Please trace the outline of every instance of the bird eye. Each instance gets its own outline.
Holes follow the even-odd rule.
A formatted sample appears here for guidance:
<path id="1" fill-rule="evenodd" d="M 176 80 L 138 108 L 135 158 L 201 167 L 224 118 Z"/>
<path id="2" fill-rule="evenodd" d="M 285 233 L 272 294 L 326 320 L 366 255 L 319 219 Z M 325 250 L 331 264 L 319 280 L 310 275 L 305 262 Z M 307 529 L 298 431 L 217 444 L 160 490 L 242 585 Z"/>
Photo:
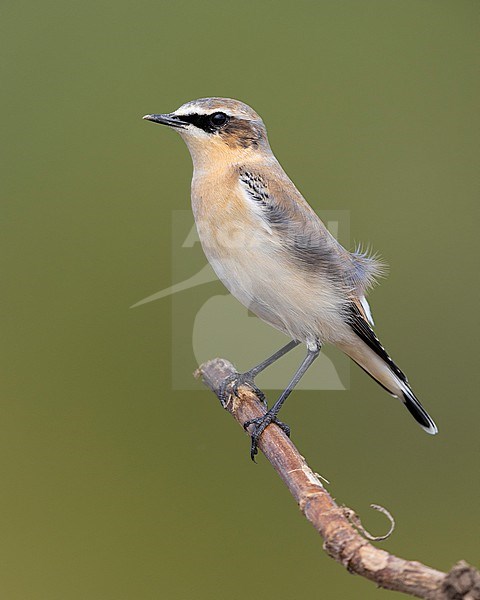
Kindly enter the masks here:
<path id="1" fill-rule="evenodd" d="M 226 124 L 229 119 L 229 118 L 225 113 L 221 112 L 216 112 L 211 115 L 210 120 L 213 126 L 216 127 L 220 127 Z"/>

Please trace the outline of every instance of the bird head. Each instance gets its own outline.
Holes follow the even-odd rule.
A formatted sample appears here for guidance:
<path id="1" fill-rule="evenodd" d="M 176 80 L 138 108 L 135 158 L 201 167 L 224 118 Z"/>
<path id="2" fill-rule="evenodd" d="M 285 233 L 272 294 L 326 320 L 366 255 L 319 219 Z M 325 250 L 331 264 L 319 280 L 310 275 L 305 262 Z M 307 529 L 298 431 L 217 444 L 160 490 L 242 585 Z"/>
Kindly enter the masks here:
<path id="1" fill-rule="evenodd" d="M 241 157 L 254 156 L 260 153 L 271 152 L 264 123 L 258 114 L 246 104 L 233 99 L 213 97 L 200 99 L 188 102 L 184 104 L 174 112 L 165 114 L 154 114 L 144 115 L 144 119 L 170 127 L 178 131 L 186 143 L 196 165 L 210 161 L 222 159 L 232 161 Z"/>

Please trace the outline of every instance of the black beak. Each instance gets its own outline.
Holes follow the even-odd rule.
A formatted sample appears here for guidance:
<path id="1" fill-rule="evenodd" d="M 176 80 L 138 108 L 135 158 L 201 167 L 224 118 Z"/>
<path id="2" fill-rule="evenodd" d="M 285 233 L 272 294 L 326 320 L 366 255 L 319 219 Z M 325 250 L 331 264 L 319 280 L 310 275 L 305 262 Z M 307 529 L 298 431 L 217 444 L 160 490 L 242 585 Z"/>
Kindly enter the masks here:
<path id="1" fill-rule="evenodd" d="M 185 128 L 190 124 L 183 121 L 178 117 L 173 114 L 150 114 L 144 116 L 143 119 L 176 128 Z"/>

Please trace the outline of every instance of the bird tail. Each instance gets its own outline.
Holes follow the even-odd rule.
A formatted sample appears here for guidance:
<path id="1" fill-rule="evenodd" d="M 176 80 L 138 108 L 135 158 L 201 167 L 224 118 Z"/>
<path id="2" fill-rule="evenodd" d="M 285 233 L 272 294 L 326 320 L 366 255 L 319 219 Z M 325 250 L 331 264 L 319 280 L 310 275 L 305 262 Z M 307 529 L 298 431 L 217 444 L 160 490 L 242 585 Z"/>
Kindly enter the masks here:
<path id="1" fill-rule="evenodd" d="M 420 426 L 428 433 L 433 435 L 439 432 L 435 423 L 415 395 L 406 378 L 402 379 L 391 369 L 389 365 L 381 364 L 381 359 L 372 352 L 368 347 L 364 348 L 362 355 L 350 348 L 342 347 L 341 349 L 382 387 L 393 396 L 400 399 L 410 413 Z"/>
<path id="2" fill-rule="evenodd" d="M 402 390 L 404 404 L 407 409 L 414 418 L 427 433 L 434 435 L 439 432 L 435 423 L 416 397 L 408 384 L 406 384 L 404 390 Z"/>
<path id="3" fill-rule="evenodd" d="M 399 398 L 413 417 L 427 433 L 434 435 L 439 432 L 434 422 L 415 395 L 409 384 L 405 375 L 394 362 L 381 344 L 370 326 L 358 312 L 354 311 L 350 316 L 349 322 L 353 335 L 348 343 L 337 344 L 341 349 L 388 392 L 395 397 Z"/>

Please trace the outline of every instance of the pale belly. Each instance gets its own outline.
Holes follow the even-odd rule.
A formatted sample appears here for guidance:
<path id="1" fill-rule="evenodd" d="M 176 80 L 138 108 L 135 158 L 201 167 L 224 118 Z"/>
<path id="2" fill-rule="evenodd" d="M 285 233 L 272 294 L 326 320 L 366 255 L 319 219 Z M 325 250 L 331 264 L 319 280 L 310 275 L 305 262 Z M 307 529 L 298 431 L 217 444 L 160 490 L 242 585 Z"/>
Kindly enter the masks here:
<path id="1" fill-rule="evenodd" d="M 210 221 L 201 223 L 197 220 L 197 227 L 204 252 L 216 274 L 232 295 L 257 316 L 294 339 L 313 346 L 318 341 L 335 341 L 345 327 L 338 317 L 338 307 L 342 301 L 327 282 L 321 282 L 319 278 L 303 272 L 289 260 L 289 256 L 279 242 L 266 230 L 260 227 L 242 228 L 233 228 L 229 231 L 218 227 Z"/>

